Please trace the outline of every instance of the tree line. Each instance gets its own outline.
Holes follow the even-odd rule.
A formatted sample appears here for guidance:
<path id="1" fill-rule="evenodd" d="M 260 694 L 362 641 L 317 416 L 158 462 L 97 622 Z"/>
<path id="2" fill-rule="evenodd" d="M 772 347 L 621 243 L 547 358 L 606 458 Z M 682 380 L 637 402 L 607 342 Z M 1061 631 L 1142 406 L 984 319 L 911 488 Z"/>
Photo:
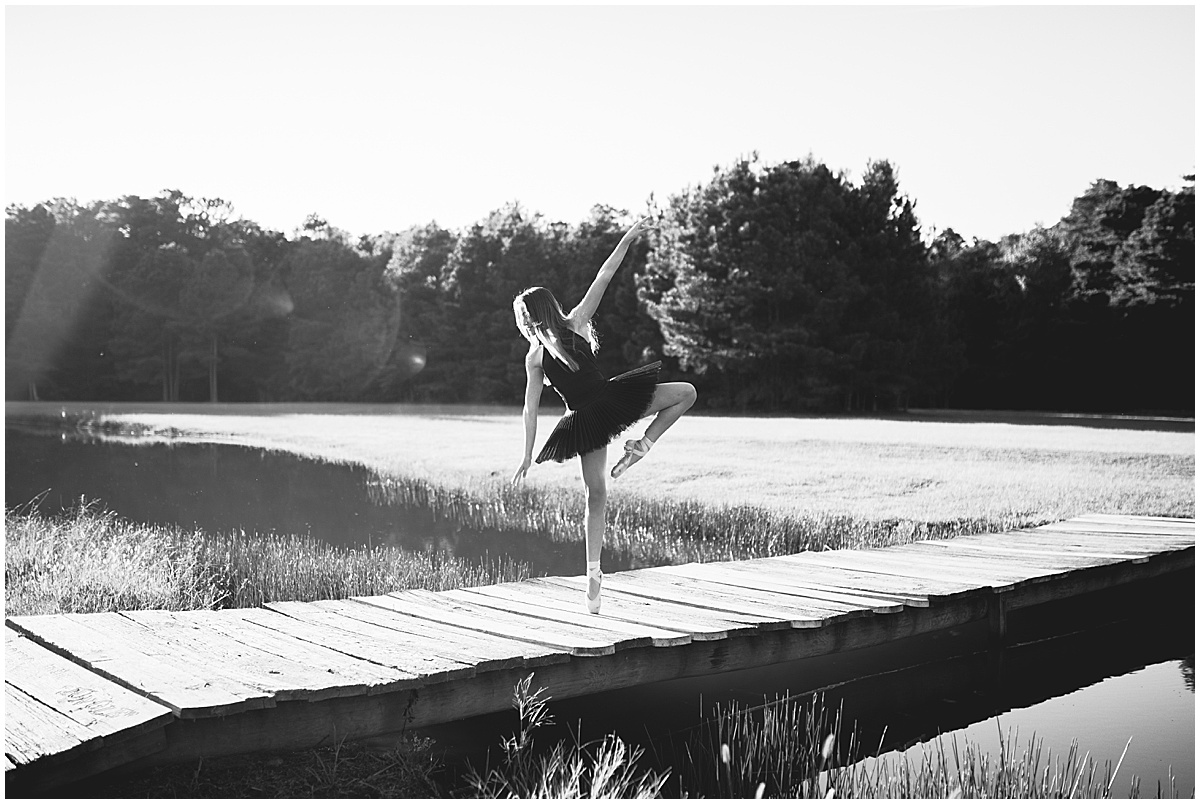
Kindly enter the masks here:
<path id="1" fill-rule="evenodd" d="M 949 228 L 924 241 L 913 201 L 900 191 L 894 168 L 886 161 L 872 163 L 857 183 L 811 159 L 765 165 L 754 156 L 714 170 L 710 180 L 648 205 L 659 231 L 633 247 L 597 312 L 601 367 L 612 374 L 653 359 L 664 359 L 666 379 L 686 378 L 700 389 L 702 405 L 718 410 L 816 412 L 942 407 L 1175 413 L 1194 409 L 1194 177 L 1178 192 L 1095 181 L 1053 226 L 970 244 Z M 290 238 L 238 216 L 230 203 L 167 191 L 154 198 L 131 196 L 84 205 L 64 199 L 6 210 L 6 394 L 8 399 L 424 402 L 521 403 L 525 344 L 513 324 L 510 299 L 529 285 L 546 285 L 568 306 L 579 299 L 633 216 L 598 205 L 582 223 L 552 222 L 513 203 L 458 231 L 431 224 L 356 239 L 313 214 Z"/>

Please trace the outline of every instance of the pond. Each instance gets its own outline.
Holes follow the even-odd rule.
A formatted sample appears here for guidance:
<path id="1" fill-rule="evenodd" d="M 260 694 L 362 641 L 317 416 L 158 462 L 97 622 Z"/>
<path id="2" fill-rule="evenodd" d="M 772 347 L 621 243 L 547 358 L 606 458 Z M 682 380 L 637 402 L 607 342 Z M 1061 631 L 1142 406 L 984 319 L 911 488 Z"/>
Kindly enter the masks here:
<path id="1" fill-rule="evenodd" d="M 582 725 L 584 740 L 612 730 L 668 760 L 675 740 L 695 727 L 720 700 L 760 705 L 764 699 L 823 691 L 828 706 L 842 705 L 846 722 L 857 722 L 864 742 L 919 759 L 922 741 L 939 735 L 970 739 L 998 755 L 1000 735 L 1015 731 L 1019 751 L 1036 732 L 1056 757 L 1065 754 L 1074 738 L 1097 759 L 1117 761 L 1129 737 L 1133 738 L 1114 794 L 1126 795 L 1130 773 L 1142 778 L 1142 796 L 1151 795 L 1170 765 L 1183 795 L 1194 787 L 1193 575 L 1188 578 L 1073 605 L 1088 607 L 1085 619 L 1069 607 L 1032 618 L 1024 644 L 999 650 L 981 647 L 980 636 L 966 631 L 936 634 L 875 649 L 696 679 L 687 679 L 552 703 L 560 724 Z M 379 492 L 374 474 L 363 468 L 314 462 L 263 450 L 220 445 L 128 445 L 6 427 L 5 504 L 10 507 L 32 502 L 49 514 L 92 500 L 132 521 L 217 531 L 305 534 L 342 546 L 389 544 L 412 550 L 441 549 L 469 559 L 506 555 L 529 564 L 534 574 L 579 574 L 582 545 L 555 542 L 538 534 L 472 530 L 428 510 L 396 504 Z M 427 730 L 454 756 L 477 759 L 514 725 L 509 712 Z M 611 570 L 622 569 L 622 557 L 606 555 Z M 1073 623 L 1090 623 L 1080 634 Z"/>
<path id="2" fill-rule="evenodd" d="M 135 522 L 196 528 L 206 531 L 308 535 L 334 545 L 348 547 L 391 545 L 414 551 L 438 549 L 468 559 L 520 554 L 535 575 L 581 575 L 582 546 L 553 541 L 535 533 L 489 530 L 475 531 L 425 508 L 396 504 L 380 493 L 375 474 L 364 467 L 317 462 L 266 450 L 215 444 L 127 444 L 70 435 L 51 435 L 7 426 L 5 497 L 7 507 L 34 501 L 42 512 L 53 514 L 77 505 L 81 499 L 102 501 L 105 508 Z M 606 555 L 606 566 L 624 570 L 620 555 Z"/>

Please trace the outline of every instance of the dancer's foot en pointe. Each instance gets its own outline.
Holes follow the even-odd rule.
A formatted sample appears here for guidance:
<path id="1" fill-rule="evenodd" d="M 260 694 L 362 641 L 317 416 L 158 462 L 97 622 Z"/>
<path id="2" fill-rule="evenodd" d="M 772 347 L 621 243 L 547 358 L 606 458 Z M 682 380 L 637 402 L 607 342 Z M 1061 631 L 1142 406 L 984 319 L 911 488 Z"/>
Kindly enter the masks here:
<path id="1" fill-rule="evenodd" d="M 627 441 L 625 445 L 625 454 L 611 470 L 611 476 L 615 479 L 619 477 L 634 464 L 647 455 L 655 441 L 646 436 L 640 439 Z"/>
<path id="2" fill-rule="evenodd" d="M 598 562 L 588 562 L 587 567 L 587 589 L 585 593 L 585 602 L 588 611 L 593 614 L 598 614 L 600 610 L 601 598 L 601 587 L 602 573 L 600 569 L 600 563 Z"/>

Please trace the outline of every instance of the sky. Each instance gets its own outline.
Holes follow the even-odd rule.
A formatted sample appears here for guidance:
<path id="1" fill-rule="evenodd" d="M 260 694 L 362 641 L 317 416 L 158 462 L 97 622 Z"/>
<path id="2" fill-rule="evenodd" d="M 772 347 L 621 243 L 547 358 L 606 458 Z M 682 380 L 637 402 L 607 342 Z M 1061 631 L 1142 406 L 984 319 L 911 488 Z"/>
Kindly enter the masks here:
<path id="1" fill-rule="evenodd" d="M 812 157 L 857 184 L 871 160 L 890 161 L 927 234 L 949 228 L 968 238 L 992 239 L 1057 222 L 1096 179 L 1177 190 L 1195 169 L 1195 11 L 1193 6 L 509 6 L 31 6 L 5 7 L 5 203 L 27 206 L 61 196 L 85 202 L 178 189 L 189 196 L 225 199 L 242 216 L 291 235 L 311 212 L 357 237 L 434 222 L 451 230 L 466 227 L 512 201 L 555 222 L 582 223 L 596 203 L 641 213 L 652 196 L 661 203 L 755 152 L 763 166 Z"/>

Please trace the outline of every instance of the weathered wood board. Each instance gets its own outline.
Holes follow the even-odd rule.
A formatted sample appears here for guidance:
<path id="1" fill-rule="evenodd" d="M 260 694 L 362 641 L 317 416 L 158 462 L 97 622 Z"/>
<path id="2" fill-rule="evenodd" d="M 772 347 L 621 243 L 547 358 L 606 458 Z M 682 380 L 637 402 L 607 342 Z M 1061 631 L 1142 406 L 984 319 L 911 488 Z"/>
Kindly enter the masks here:
<path id="1" fill-rule="evenodd" d="M 180 654 L 170 646 L 150 639 L 127 641 L 114 639 L 98 625 L 107 615 L 40 615 L 8 618 L 8 625 L 39 643 L 114 682 L 129 689 L 134 690 L 169 708 L 180 718 L 207 717 L 233 714 L 240 711 L 274 706 L 274 699 L 269 693 L 221 675 L 205 675 L 192 664 L 190 654 Z"/>
<path id="2" fill-rule="evenodd" d="M 115 746 L 140 734 L 160 730 L 175 718 L 170 709 L 123 687 L 55 653 L 6 627 L 5 632 L 5 754 L 8 770 L 43 760 L 53 763 L 69 758 L 76 753 L 95 750 L 104 745 Z"/>

